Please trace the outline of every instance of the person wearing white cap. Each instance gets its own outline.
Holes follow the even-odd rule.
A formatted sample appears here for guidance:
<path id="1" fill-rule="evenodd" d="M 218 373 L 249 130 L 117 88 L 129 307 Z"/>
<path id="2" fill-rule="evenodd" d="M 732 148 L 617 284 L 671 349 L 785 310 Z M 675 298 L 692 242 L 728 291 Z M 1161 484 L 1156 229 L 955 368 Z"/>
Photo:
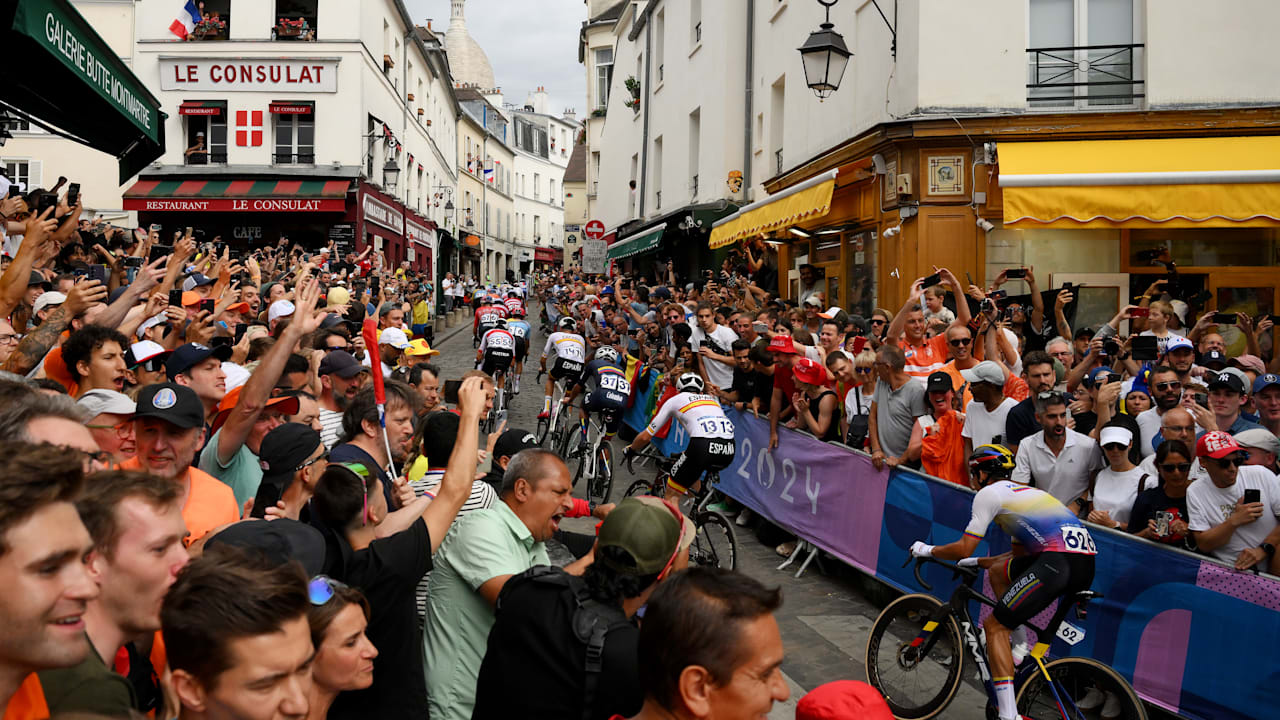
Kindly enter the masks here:
<path id="1" fill-rule="evenodd" d="M 1101 428 L 1099 441 L 1108 464 L 1097 473 L 1091 483 L 1085 506 L 1088 510 L 1087 521 L 1107 527 L 1122 530 L 1127 527 L 1134 502 L 1141 491 L 1159 485 L 1159 478 L 1131 462 L 1130 451 L 1135 439 L 1131 429 L 1121 424 L 1109 424 Z"/>
<path id="2" fill-rule="evenodd" d="M 1236 434 L 1235 438 L 1240 448 L 1246 452 L 1248 457 L 1244 464 L 1264 467 L 1273 473 L 1277 473 L 1277 458 L 1280 458 L 1280 440 L 1270 430 L 1256 428 L 1245 430 Z"/>
<path id="3" fill-rule="evenodd" d="M 88 418 L 85 424 L 101 450 L 110 454 L 112 463 L 118 464 L 136 455 L 136 439 L 133 418 L 136 408 L 135 402 L 126 395 L 113 390 L 103 389 L 94 389 L 85 393 L 76 403 L 85 410 Z"/>
<path id="4" fill-rule="evenodd" d="M 131 373 L 130 384 L 135 387 L 142 387 L 147 385 L 165 382 L 167 378 L 165 364 L 170 352 L 158 343 L 148 340 L 144 340 L 133 344 L 128 349 L 125 359 L 128 373 Z"/>
<path id="5" fill-rule="evenodd" d="M 67 296 L 63 293 L 55 291 L 50 291 L 41 294 L 35 301 L 33 309 L 33 316 L 41 321 L 45 319 L 49 311 L 65 302 Z"/>
<path id="6" fill-rule="evenodd" d="M 1004 395 L 1005 371 L 998 363 L 986 359 L 970 368 L 959 371 L 963 381 L 969 384 L 969 390 L 973 399 L 965 408 L 965 420 L 961 434 L 965 441 L 965 457 L 971 455 L 975 448 L 994 443 L 1002 445 L 1007 437 L 1007 418 L 1011 411 L 1019 402 Z"/>
<path id="7" fill-rule="evenodd" d="M 269 331 L 274 335 L 280 319 L 291 317 L 295 311 L 295 306 L 291 301 L 284 299 L 274 301 L 269 307 L 267 316 Z"/>
<path id="8" fill-rule="evenodd" d="M 384 378 L 389 378 L 393 369 L 401 364 L 404 358 L 404 351 L 410 347 L 410 343 L 403 330 L 395 327 L 389 327 L 380 331 L 378 353 Z"/>

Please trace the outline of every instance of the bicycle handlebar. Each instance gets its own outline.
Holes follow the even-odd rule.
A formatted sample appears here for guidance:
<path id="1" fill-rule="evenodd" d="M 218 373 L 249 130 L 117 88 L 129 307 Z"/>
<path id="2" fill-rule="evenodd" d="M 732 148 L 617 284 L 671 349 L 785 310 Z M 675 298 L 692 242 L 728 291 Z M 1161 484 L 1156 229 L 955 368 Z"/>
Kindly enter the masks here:
<path id="1" fill-rule="evenodd" d="M 979 574 L 977 568 L 963 567 L 957 564 L 930 557 L 916 557 L 909 554 L 906 562 L 903 567 L 915 561 L 914 573 L 916 580 L 923 589 L 932 591 L 932 586 L 923 577 L 921 569 L 926 562 L 931 562 L 951 570 L 955 578 L 967 577 L 971 580 L 976 580 Z"/>
<path id="2" fill-rule="evenodd" d="M 635 458 L 639 457 L 652 459 L 658 462 L 663 462 L 669 460 L 666 457 L 651 453 L 646 453 L 642 451 L 631 451 L 629 445 L 624 451 L 625 463 L 629 473 L 635 474 L 633 463 Z"/>

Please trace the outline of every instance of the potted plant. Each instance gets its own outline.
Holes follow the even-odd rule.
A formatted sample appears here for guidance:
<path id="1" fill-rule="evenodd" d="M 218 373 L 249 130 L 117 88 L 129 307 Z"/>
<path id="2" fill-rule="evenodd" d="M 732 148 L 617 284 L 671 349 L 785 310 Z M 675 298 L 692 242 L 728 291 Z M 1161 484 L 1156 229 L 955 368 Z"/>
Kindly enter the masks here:
<path id="1" fill-rule="evenodd" d="M 188 38 L 192 40 L 202 40 L 215 38 L 225 30 L 226 24 L 217 13 L 206 16 L 198 23 L 194 27 Z"/>
<path id="2" fill-rule="evenodd" d="M 640 82 L 633 76 L 629 76 L 625 81 L 625 87 L 631 94 L 633 98 L 638 99 L 640 96 L 640 88 L 641 90 Z"/>

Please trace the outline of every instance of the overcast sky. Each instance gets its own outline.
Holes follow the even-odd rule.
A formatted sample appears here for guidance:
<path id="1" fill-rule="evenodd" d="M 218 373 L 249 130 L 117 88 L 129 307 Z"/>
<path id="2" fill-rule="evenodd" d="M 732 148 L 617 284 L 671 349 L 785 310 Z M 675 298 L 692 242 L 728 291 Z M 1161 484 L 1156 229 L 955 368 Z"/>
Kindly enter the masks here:
<path id="1" fill-rule="evenodd" d="M 580 26 L 585 18 L 586 4 L 581 0 L 466 0 L 466 16 L 469 32 L 487 54 L 506 102 L 522 104 L 531 90 L 540 85 L 545 86 L 549 95 L 549 113 L 558 115 L 567 107 L 575 108 L 579 119 L 583 118 L 586 105 L 585 68 L 577 62 L 577 43 Z M 428 18 L 433 19 L 432 28 L 438 32 L 445 32 L 449 26 L 450 0 L 404 0 L 415 22 L 425 25 Z"/>

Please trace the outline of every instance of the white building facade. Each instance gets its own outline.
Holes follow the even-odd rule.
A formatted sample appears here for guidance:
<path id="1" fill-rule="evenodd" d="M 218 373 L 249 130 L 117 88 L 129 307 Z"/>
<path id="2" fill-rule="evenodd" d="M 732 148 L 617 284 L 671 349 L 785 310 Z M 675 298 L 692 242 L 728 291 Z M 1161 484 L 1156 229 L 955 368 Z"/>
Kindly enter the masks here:
<path id="1" fill-rule="evenodd" d="M 524 106 L 506 108 L 512 120 L 512 147 L 516 154 L 513 180 L 515 199 L 515 238 L 522 270 L 527 271 L 535 264 L 541 266 L 561 264 L 577 247 L 566 247 L 567 234 L 565 217 L 564 174 L 572 152 L 574 139 L 580 127 L 574 119 L 547 114 L 547 92 L 540 86 L 532 93 Z"/>

